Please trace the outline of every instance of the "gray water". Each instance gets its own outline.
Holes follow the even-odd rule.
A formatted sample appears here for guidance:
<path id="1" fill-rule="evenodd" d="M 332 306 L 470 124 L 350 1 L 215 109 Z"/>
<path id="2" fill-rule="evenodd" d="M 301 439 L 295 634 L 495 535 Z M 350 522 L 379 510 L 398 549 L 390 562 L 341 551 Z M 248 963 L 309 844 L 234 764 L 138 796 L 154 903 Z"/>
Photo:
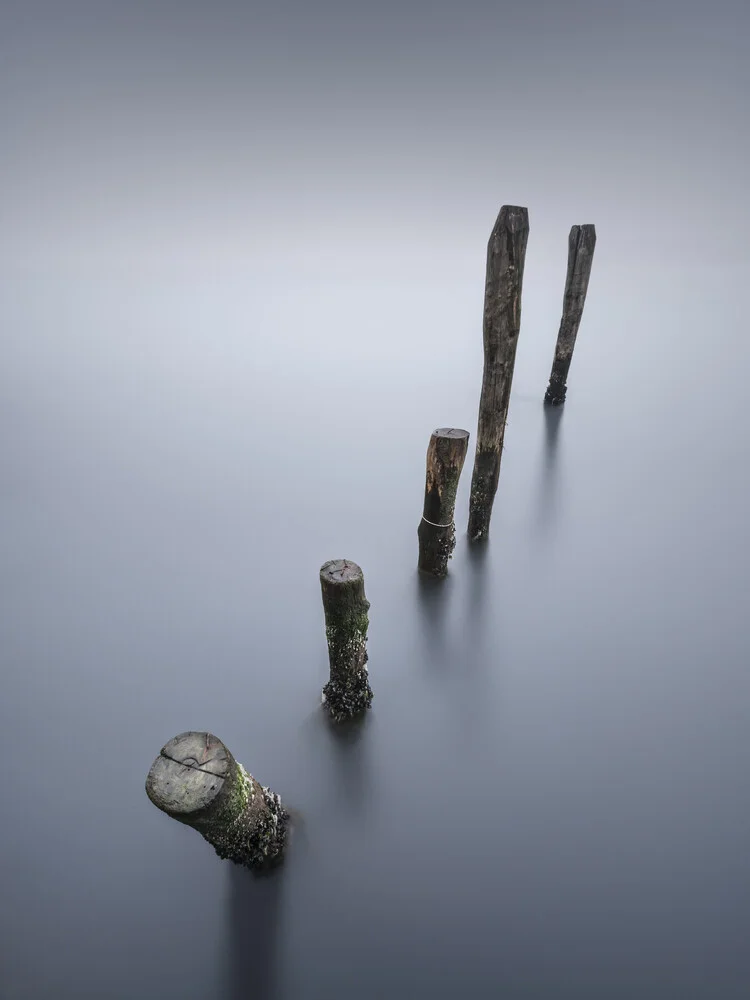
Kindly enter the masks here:
<path id="1" fill-rule="evenodd" d="M 745 195 L 740 8 L 726 2 L 704 18 L 690 6 L 673 23 L 665 4 L 611 26 L 582 20 L 566 39 L 520 15 L 510 22 L 509 62 L 481 62 L 485 33 L 474 21 L 463 35 L 420 18 L 419 76 L 388 62 L 411 103 L 377 99 L 374 86 L 383 39 L 366 24 L 344 26 L 319 53 L 319 92 L 309 60 L 263 114 L 235 88 L 257 70 L 232 47 L 229 21 L 213 36 L 191 21 L 180 35 L 165 16 L 139 34 L 124 14 L 85 22 L 100 48 L 77 48 L 72 20 L 56 26 L 65 57 L 50 58 L 44 32 L 16 12 L 14 80 L 0 278 L 2 515 L 2 601 L 0 995 L 5 1000 L 365 1000 L 457 997 L 727 1000 L 748 996 L 750 909 L 750 695 L 746 529 L 748 483 Z M 262 881 L 219 860 L 195 832 L 170 820 L 147 801 L 144 777 L 163 743 L 185 729 L 209 729 L 301 815 L 283 870 Z M 531 220 L 518 357 L 490 543 L 470 547 L 465 533 L 482 364 L 481 322 L 485 243 L 501 203 L 528 205 Z M 319 706 L 328 668 L 317 570 L 338 556 L 361 564 L 370 601 L 370 670 L 375 699 L 364 724 L 332 731 Z M 444 583 L 421 580 L 415 569 L 426 449 L 432 429 L 463 425 L 473 435 L 457 503 L 458 544 Z M 542 408 L 559 320 L 570 225 L 595 222 L 599 242 L 564 409 Z M 522 116 L 484 114 L 488 80 L 507 96 L 517 51 L 529 42 Z M 325 90 L 349 31 L 367 40 L 350 94 Z M 599 81 L 572 132 L 555 120 L 592 71 Z M 214 85 L 226 98 L 212 112 L 192 98 Z M 260 37 L 279 56 L 285 35 L 266 26 Z M 503 128 L 523 125 L 510 159 Z M 217 76 L 188 71 L 203 53 Z"/>

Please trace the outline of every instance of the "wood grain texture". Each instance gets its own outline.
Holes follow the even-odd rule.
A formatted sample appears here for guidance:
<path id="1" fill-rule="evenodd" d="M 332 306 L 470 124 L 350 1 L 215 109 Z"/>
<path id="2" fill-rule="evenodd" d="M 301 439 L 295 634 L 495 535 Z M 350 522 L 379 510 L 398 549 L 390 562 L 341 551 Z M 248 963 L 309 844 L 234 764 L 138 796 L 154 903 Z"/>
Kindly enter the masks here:
<path id="1" fill-rule="evenodd" d="M 147 793 L 152 802 L 159 808 L 173 816 L 185 819 L 208 808 L 221 791 L 230 769 L 230 760 L 225 747 L 216 737 L 208 733 L 191 731 L 176 736 L 166 744 L 152 766 L 147 779 Z"/>
<path id="2" fill-rule="evenodd" d="M 472 478 L 468 532 L 471 540 L 487 537 L 498 480 L 521 318 L 521 302 L 526 249 L 529 231 L 528 210 L 522 207 L 503 205 L 488 241 L 483 325 L 484 367 L 480 400 L 475 460 Z"/>
<path id="3" fill-rule="evenodd" d="M 468 448 L 469 432 L 458 428 L 439 428 L 432 433 L 426 456 L 426 477 L 423 507 L 423 516 L 418 527 L 419 552 L 418 569 L 440 578 L 447 574 L 448 561 L 455 546 L 455 504 L 458 485 Z"/>
<path id="4" fill-rule="evenodd" d="M 595 225 L 590 224 L 580 226 L 574 225 L 570 231 L 568 245 L 568 262 L 562 315 L 548 388 L 545 394 L 545 402 L 554 405 L 560 405 L 566 400 L 567 380 L 578 331 L 582 317 L 590 278 L 596 241 Z"/>
<path id="5" fill-rule="evenodd" d="M 348 588 L 361 584 L 364 588 L 364 579 L 361 567 L 351 560 L 337 559 L 329 561 L 322 566 L 320 571 L 321 585 L 325 593 L 332 595 L 332 600 L 337 600 L 338 588 L 343 588 L 342 592 L 349 592 Z"/>
<path id="6" fill-rule="evenodd" d="M 169 816 L 195 829 L 212 845 L 219 856 L 254 870 L 262 870 L 280 863 L 285 848 L 288 815 L 278 795 L 262 785 L 237 762 L 222 741 L 210 733 L 190 731 L 177 735 L 165 745 L 151 767 L 146 780 L 146 792 L 152 803 Z"/>
<path id="7" fill-rule="evenodd" d="M 369 707 L 373 698 L 367 666 L 368 656 L 366 647 L 370 604 L 365 595 L 364 576 L 361 568 L 351 560 L 330 560 L 321 567 L 320 578 L 331 677 L 323 690 L 323 702 L 334 721 L 341 721 L 359 715 Z"/>

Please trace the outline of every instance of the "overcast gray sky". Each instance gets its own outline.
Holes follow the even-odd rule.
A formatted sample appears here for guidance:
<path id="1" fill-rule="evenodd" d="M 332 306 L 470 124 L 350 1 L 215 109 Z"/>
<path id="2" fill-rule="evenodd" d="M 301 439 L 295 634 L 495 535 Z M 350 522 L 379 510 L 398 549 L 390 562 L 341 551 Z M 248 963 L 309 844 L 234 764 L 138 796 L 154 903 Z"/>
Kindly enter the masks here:
<path id="1" fill-rule="evenodd" d="M 358 237 L 381 250 L 416 238 L 429 243 L 448 231 L 459 241 L 481 217 L 487 232 L 501 201 L 527 204 L 534 220 L 567 227 L 575 220 L 617 228 L 617 245 L 664 257 L 709 228 L 715 236 L 699 252 L 730 261 L 743 254 L 748 215 L 744 186 L 748 155 L 746 51 L 750 16 L 741 0 L 606 3 L 592 0 L 530 0 L 524 4 L 387 2 L 375 4 L 316 3 L 162 2 L 158 0 L 17 0 L 4 3 L 0 24 L 0 93 L 3 247 L 14 256 L 119 253 L 146 255 L 238 253 L 298 260 Z M 644 246 L 646 214 L 653 213 Z"/>

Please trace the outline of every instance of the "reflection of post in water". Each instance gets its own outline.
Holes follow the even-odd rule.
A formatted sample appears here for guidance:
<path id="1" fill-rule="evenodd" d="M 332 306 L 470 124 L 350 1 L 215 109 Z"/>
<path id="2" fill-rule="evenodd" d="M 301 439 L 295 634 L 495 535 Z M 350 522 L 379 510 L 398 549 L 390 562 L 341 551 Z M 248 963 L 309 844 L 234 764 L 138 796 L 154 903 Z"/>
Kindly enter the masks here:
<path id="1" fill-rule="evenodd" d="M 367 714 L 355 718 L 336 723 L 329 718 L 323 717 L 334 763 L 335 777 L 335 786 L 347 812 L 354 814 L 362 814 L 372 807 L 371 773 L 368 764 L 368 740 L 366 730 L 371 724 Z"/>
<path id="2" fill-rule="evenodd" d="M 485 544 L 466 546 L 467 604 L 462 621 L 458 678 L 453 701 L 454 724 L 463 744 L 480 752 L 484 742 L 483 736 L 489 724 L 489 713 L 494 712 L 493 699 L 493 686 L 504 671 L 506 659 L 503 646 L 503 608 L 497 606 L 496 590 L 494 596 L 489 577 L 493 542 L 489 538 Z"/>
<path id="3" fill-rule="evenodd" d="M 467 557 L 470 583 L 469 588 L 469 604 L 467 616 L 474 627 L 479 623 L 483 616 L 487 600 L 487 574 L 489 550 L 490 546 L 486 545 L 468 547 L 466 553 Z"/>
<path id="4" fill-rule="evenodd" d="M 259 876 L 233 866 L 230 872 L 230 894 L 228 912 L 230 954 L 229 959 L 229 984 L 228 997 L 232 1000 L 277 1000 L 280 994 L 278 981 L 279 963 L 279 937 L 284 871 L 278 870 Z"/>
<path id="5" fill-rule="evenodd" d="M 559 437 L 564 408 L 557 406 L 544 406 L 545 434 L 540 481 L 539 510 L 539 523 L 543 528 L 549 524 L 556 505 L 557 485 L 556 467 L 558 455 Z"/>
<path id="6" fill-rule="evenodd" d="M 451 580 L 442 581 L 434 577 L 419 573 L 417 577 L 418 607 L 421 628 L 427 648 L 433 662 L 445 663 L 448 655 L 446 629 L 448 594 Z"/>

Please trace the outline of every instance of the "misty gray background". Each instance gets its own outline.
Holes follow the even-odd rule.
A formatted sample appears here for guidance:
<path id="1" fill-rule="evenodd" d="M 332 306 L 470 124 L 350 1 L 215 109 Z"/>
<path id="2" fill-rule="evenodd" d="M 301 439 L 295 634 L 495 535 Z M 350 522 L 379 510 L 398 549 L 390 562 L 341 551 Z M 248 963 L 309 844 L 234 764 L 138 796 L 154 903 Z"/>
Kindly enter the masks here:
<path id="1" fill-rule="evenodd" d="M 747 480 L 748 15 L 742 2 L 456 4 L 5 2 L 0 13 L 0 409 L 2 598 L 0 996 L 5 1000 L 283 1000 L 471 997 L 734 1000 L 750 989 L 750 865 Z M 254 774 L 305 815 L 281 874 L 262 883 L 218 860 L 198 835 L 154 810 L 142 787 L 151 762 L 167 739 L 188 728 L 213 730 Z M 501 479 L 488 546 L 470 549 L 465 532 L 482 364 L 481 322 L 486 241 L 502 202 L 530 208 L 522 324 Z M 328 672 L 317 570 L 325 560 L 345 556 L 362 564 L 371 608 L 370 668 L 375 701 L 364 726 L 334 736 L 317 707 Z M 465 426 L 473 436 L 457 504 L 458 544 L 449 579 L 438 587 L 417 579 L 416 549 L 429 432 L 442 425 Z M 595 222 L 598 248 L 563 413 L 541 407 L 559 322 L 570 225 Z"/>

